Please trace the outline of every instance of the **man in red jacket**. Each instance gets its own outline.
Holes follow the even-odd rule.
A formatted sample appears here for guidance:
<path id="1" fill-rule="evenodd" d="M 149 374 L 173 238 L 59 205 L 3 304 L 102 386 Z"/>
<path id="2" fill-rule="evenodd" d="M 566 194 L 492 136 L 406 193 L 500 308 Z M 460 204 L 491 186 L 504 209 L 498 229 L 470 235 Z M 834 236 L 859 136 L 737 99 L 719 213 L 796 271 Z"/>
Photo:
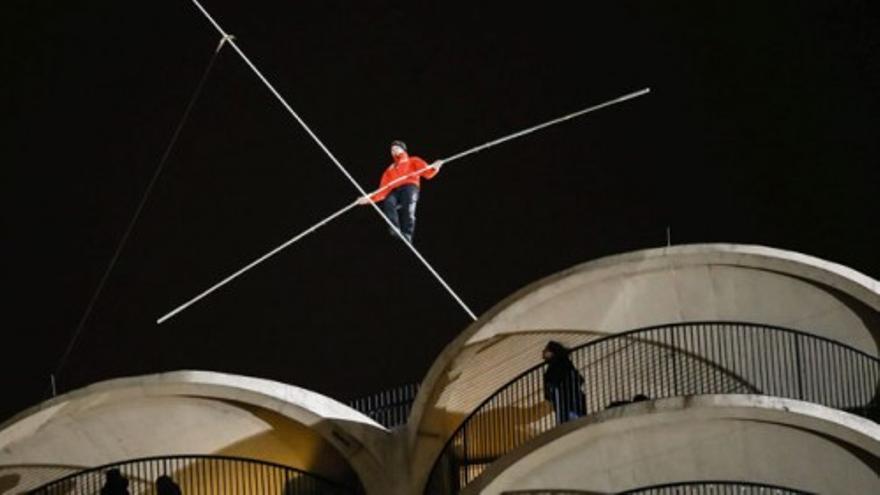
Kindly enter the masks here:
<path id="1" fill-rule="evenodd" d="M 412 243 L 416 220 L 416 210 L 419 194 L 420 178 L 432 179 L 436 175 L 443 164 L 443 160 L 438 160 L 429 165 L 421 158 L 408 155 L 406 145 L 402 141 L 396 140 L 391 143 L 391 154 L 394 161 L 385 171 L 382 176 L 379 190 L 374 194 L 368 197 L 362 197 L 358 200 L 358 204 L 365 205 L 371 201 L 376 202 L 382 201 L 381 208 L 388 219 L 397 227 L 410 243 Z M 392 229 L 392 235 L 396 235 Z"/>

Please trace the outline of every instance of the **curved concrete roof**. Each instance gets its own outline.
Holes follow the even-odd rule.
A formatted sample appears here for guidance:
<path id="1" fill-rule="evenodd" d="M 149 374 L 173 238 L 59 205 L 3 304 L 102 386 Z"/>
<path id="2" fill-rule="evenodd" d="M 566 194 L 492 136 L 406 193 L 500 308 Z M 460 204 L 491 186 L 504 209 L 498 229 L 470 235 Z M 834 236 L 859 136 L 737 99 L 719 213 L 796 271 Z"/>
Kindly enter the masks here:
<path id="1" fill-rule="evenodd" d="M 818 493 L 880 493 L 880 425 L 860 417 L 806 402 L 757 396 L 707 395 L 650 401 L 619 407 L 565 424 L 523 445 L 493 463 L 463 493 L 501 494 L 507 490 L 576 489 L 599 493 L 615 493 L 658 484 L 707 479 L 768 483 Z"/>
<path id="2" fill-rule="evenodd" d="M 761 246 L 725 244 L 700 244 L 651 249 L 611 256 L 584 263 L 537 281 L 511 295 L 479 318 L 443 350 L 425 377 L 410 418 L 409 432 L 416 478 L 426 473 L 446 439 L 468 412 L 515 375 L 539 362 L 541 348 L 550 338 L 574 346 L 602 336 L 651 325 L 692 321 L 742 321 L 793 328 L 843 342 L 874 356 L 880 355 L 880 282 L 844 266 L 799 253 Z"/>
<path id="3" fill-rule="evenodd" d="M 351 482 L 352 468 L 365 486 L 381 482 L 388 433 L 386 429 L 358 411 L 322 395 L 297 387 L 268 380 L 206 371 L 180 371 L 104 381 L 57 397 L 23 412 L 0 426 L 0 466 L 19 466 L 18 472 L 28 484 L 52 479 L 34 479 L 50 467 L 65 466 L 91 467 L 133 458 L 157 455 L 184 454 L 236 455 L 279 463 Z"/>
<path id="4" fill-rule="evenodd" d="M 487 340 L 497 335 L 511 332 L 578 328 L 602 332 L 613 332 L 664 323 L 699 320 L 742 320 L 826 332 L 825 336 L 840 339 L 877 356 L 877 342 L 868 342 L 863 333 L 853 332 L 851 326 L 877 329 L 880 306 L 880 282 L 844 266 L 802 254 L 768 247 L 724 244 L 697 244 L 645 250 L 611 256 L 578 265 L 530 284 L 499 303 L 464 332 L 467 345 Z M 839 306 L 854 303 L 863 307 L 843 308 Z M 858 311 L 867 309 L 875 313 L 866 315 Z M 872 318 L 869 322 L 859 321 L 865 317 Z"/>

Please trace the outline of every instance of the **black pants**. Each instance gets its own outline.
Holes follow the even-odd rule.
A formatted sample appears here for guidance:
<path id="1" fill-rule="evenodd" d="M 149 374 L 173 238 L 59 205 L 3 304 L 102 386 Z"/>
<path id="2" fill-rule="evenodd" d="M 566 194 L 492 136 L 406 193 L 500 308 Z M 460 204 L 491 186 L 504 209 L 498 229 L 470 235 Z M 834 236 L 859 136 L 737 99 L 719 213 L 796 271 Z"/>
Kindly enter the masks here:
<path id="1" fill-rule="evenodd" d="M 391 191 L 382 203 L 382 209 L 387 218 L 397 227 L 408 241 L 412 242 L 415 228 L 416 218 L 416 210 L 419 194 L 419 187 L 412 184 L 406 184 Z M 396 235 L 394 231 L 390 230 L 392 235 Z"/>

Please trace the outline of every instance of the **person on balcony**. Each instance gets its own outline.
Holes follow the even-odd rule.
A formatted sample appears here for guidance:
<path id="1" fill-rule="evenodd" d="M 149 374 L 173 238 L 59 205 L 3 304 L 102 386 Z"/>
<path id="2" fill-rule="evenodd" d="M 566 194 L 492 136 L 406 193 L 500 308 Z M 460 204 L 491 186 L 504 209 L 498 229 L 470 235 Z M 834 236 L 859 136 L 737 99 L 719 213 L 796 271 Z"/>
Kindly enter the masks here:
<path id="1" fill-rule="evenodd" d="M 128 488 L 129 484 L 129 480 L 122 475 L 120 469 L 114 468 L 105 472 L 105 482 L 100 491 L 100 495 L 130 495 Z"/>
<path id="2" fill-rule="evenodd" d="M 444 161 L 438 159 L 429 166 L 422 158 L 408 155 L 406 144 L 398 140 L 391 142 L 390 152 L 394 161 L 387 168 L 381 178 L 379 191 L 370 196 L 365 196 L 358 199 L 357 204 L 366 205 L 372 202 L 382 202 L 381 207 L 385 215 L 407 240 L 412 244 L 416 220 L 416 208 L 419 197 L 420 183 L 420 178 L 432 179 L 439 171 Z M 391 228 L 391 236 L 397 236 L 396 232 Z"/>
<path id="3" fill-rule="evenodd" d="M 574 366 L 569 357 L 569 349 L 559 342 L 549 341 L 542 352 L 542 357 L 548 364 L 543 376 L 544 398 L 552 404 L 557 420 L 558 425 L 585 415 L 586 411 L 586 397 L 582 389 L 585 381 L 583 377 Z"/>
<path id="4" fill-rule="evenodd" d="M 160 475 L 156 480 L 156 495 L 182 495 L 182 492 L 180 488 L 173 480 L 170 476 L 166 475 Z"/>

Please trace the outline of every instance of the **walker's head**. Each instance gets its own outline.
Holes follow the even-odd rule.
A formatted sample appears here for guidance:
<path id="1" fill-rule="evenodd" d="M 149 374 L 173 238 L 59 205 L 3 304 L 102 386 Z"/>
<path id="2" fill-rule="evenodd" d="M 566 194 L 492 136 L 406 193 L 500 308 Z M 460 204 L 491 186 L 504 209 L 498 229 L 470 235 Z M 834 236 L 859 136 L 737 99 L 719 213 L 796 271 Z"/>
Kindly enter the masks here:
<path id="1" fill-rule="evenodd" d="M 407 152 L 406 144 L 402 141 L 398 140 L 394 140 L 391 144 L 391 149 L 390 147 L 392 157 L 396 157 L 399 155 Z"/>

